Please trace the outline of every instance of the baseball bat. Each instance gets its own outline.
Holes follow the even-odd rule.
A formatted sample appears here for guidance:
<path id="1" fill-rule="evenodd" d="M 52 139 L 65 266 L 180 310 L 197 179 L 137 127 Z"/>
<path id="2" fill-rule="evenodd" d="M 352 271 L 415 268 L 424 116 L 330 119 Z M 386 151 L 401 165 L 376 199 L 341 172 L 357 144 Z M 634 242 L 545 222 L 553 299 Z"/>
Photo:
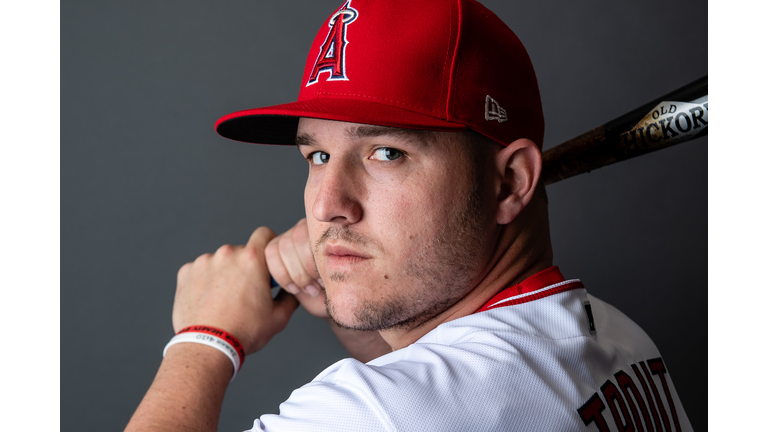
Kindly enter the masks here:
<path id="1" fill-rule="evenodd" d="M 607 123 L 548 150 L 543 153 L 542 181 L 547 185 L 618 162 L 685 142 L 707 134 L 708 114 L 708 75 L 705 76 L 654 100 Z"/>

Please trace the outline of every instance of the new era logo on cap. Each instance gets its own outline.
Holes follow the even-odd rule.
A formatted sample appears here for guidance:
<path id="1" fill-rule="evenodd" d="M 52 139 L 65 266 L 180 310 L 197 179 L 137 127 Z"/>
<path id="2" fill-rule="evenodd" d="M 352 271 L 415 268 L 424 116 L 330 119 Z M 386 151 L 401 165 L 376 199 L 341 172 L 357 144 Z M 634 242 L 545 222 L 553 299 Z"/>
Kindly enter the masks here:
<path id="1" fill-rule="evenodd" d="M 486 95 L 485 112 L 485 119 L 488 121 L 492 120 L 496 120 L 501 123 L 508 120 L 506 111 L 499 105 L 497 101 L 493 99 L 490 95 Z"/>

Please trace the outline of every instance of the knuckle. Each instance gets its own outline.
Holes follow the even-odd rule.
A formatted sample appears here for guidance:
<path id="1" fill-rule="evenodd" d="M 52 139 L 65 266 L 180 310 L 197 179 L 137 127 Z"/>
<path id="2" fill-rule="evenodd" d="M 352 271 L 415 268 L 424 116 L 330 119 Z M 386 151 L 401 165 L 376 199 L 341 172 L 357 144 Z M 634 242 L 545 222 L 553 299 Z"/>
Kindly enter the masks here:
<path id="1" fill-rule="evenodd" d="M 265 250 L 269 249 L 273 249 L 276 247 L 283 235 L 280 235 L 273 238 L 266 244 L 265 249 Z"/>
<path id="2" fill-rule="evenodd" d="M 264 241 L 268 241 L 276 237 L 276 235 L 273 230 L 268 227 L 264 226 L 261 226 L 255 230 L 254 235 L 255 236 L 260 239 L 263 239 Z"/>
<path id="3" fill-rule="evenodd" d="M 183 279 L 189 270 L 192 265 L 191 263 L 187 263 L 180 267 L 180 268 L 177 273 L 177 281 L 179 281 Z"/>
<path id="4" fill-rule="evenodd" d="M 248 242 L 248 245 L 258 248 L 263 250 L 269 242 L 271 240 L 276 237 L 276 234 L 268 227 L 263 226 L 256 229 L 252 234 Z"/>
<path id="5" fill-rule="evenodd" d="M 224 257 L 229 256 L 234 252 L 234 248 L 232 245 L 226 244 L 218 248 L 217 252 L 216 250 L 216 255 L 218 255 Z"/>
<path id="6" fill-rule="evenodd" d="M 211 260 L 211 259 L 213 255 L 209 253 L 208 253 L 200 255 L 197 259 L 196 259 L 194 263 L 201 264 L 203 264 Z"/>
<path id="7" fill-rule="evenodd" d="M 247 247 L 242 250 L 240 255 L 241 259 L 244 263 L 252 263 L 257 261 L 260 259 L 260 255 L 257 249 L 251 247 Z"/>

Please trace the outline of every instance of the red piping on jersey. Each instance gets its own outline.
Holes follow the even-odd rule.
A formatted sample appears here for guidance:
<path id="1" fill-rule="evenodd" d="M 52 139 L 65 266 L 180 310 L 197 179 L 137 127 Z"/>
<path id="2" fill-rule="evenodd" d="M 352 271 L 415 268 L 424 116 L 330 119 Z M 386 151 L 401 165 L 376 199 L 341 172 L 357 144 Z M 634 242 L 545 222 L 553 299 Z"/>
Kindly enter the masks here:
<path id="1" fill-rule="evenodd" d="M 579 279 L 566 280 L 557 266 L 552 266 L 527 278 L 521 282 L 513 286 L 507 288 L 498 293 L 476 312 L 481 312 L 492 309 L 529 302 L 535 300 L 573 289 L 584 288 L 583 284 Z"/>

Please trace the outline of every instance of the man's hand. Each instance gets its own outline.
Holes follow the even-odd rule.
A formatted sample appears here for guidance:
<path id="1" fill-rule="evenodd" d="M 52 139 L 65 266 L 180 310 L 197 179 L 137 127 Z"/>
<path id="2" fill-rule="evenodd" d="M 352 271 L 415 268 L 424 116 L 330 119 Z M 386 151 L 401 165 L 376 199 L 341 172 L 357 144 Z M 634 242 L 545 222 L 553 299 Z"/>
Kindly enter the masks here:
<path id="1" fill-rule="evenodd" d="M 322 318 L 328 318 L 325 306 L 325 294 L 324 285 L 316 268 L 311 247 L 306 219 L 301 219 L 296 225 L 284 233 L 272 239 L 268 244 L 265 250 L 267 264 L 272 277 L 287 291 L 294 294 L 304 308 L 312 315 Z"/>
<path id="2" fill-rule="evenodd" d="M 325 287 L 316 268 L 311 247 L 306 219 L 301 219 L 295 226 L 279 236 L 272 239 L 267 246 L 265 251 L 267 264 L 272 277 L 289 292 L 293 293 L 305 309 L 312 315 L 325 319 L 339 340 L 352 357 L 362 362 L 366 362 L 385 354 L 391 352 L 391 348 L 376 331 L 360 331 L 341 328 L 327 316 L 325 304 L 326 298 Z"/>
<path id="3" fill-rule="evenodd" d="M 246 354 L 258 351 L 276 334 L 284 328 L 297 305 L 295 297 L 282 291 L 273 301 L 269 284 L 269 275 L 265 258 L 265 246 L 276 235 L 270 228 L 262 227 L 254 232 L 245 246 L 224 245 L 213 254 L 204 254 L 191 263 L 184 265 L 179 271 L 173 311 L 173 325 L 176 332 L 189 325 L 206 325 L 223 329 L 238 338 L 244 347 Z"/>
<path id="4" fill-rule="evenodd" d="M 225 330 L 240 340 L 247 354 L 258 351 L 277 333 L 284 328 L 298 304 L 294 296 L 282 291 L 272 299 L 264 251 L 267 244 L 276 234 L 268 228 L 262 227 L 254 232 L 245 246 L 222 246 L 213 254 L 206 254 L 183 266 L 179 271 L 173 311 L 173 324 L 175 332 L 190 325 L 207 325 Z M 192 343 L 182 343 L 170 347 L 151 386 L 128 425 L 125 431 L 215 431 L 225 391 L 233 371 L 231 362 L 225 356 L 209 347 Z"/>

